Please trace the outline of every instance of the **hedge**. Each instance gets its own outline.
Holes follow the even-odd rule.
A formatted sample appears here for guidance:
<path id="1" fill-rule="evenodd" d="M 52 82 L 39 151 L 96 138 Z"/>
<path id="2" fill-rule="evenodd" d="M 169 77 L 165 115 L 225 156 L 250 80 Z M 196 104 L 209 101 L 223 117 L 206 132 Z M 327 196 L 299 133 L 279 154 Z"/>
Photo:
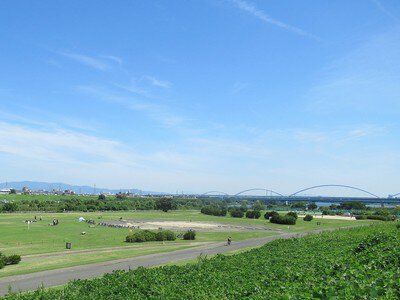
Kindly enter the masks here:
<path id="1" fill-rule="evenodd" d="M 302 219 L 305 221 L 312 221 L 313 220 L 313 216 L 309 214 L 308 214 Z"/>
<path id="2" fill-rule="evenodd" d="M 270 218 L 270 222 L 273 223 L 279 224 L 294 225 L 296 224 L 296 220 L 293 216 L 287 215 L 283 216 L 278 214 L 279 215 L 275 215 Z"/>
<path id="3" fill-rule="evenodd" d="M 246 212 L 246 218 L 255 219 L 256 219 L 260 218 L 261 214 L 260 211 L 256 210 L 250 210 Z"/>
<path id="4" fill-rule="evenodd" d="M 132 243 L 137 242 L 159 241 L 172 241 L 176 239 L 176 237 L 175 233 L 169 230 L 149 231 L 151 230 L 140 230 L 129 234 L 126 238 L 126 242 Z"/>
<path id="5" fill-rule="evenodd" d="M 280 215 L 275 211 L 268 211 L 264 214 L 264 218 L 268 220 L 269 219 L 273 216 L 276 215 Z"/>
<path id="6" fill-rule="evenodd" d="M 184 233 L 183 238 L 185 240 L 195 240 L 196 234 L 196 232 L 191 230 L 188 230 L 188 231 Z"/>

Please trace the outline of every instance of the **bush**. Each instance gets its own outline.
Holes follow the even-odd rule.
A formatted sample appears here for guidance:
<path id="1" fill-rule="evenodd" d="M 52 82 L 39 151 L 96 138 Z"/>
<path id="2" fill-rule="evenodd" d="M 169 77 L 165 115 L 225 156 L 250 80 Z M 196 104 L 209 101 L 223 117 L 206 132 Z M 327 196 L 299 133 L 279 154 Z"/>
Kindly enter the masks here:
<path id="1" fill-rule="evenodd" d="M 9 203 L 5 203 L 3 207 L 3 211 L 6 212 L 13 212 L 17 211 L 18 207 L 17 203 L 11 202 L 7 202 Z"/>
<path id="2" fill-rule="evenodd" d="M 227 212 L 226 208 L 220 207 L 216 205 L 208 205 L 201 208 L 201 213 L 208 215 L 221 216 L 226 216 Z"/>
<path id="3" fill-rule="evenodd" d="M 244 213 L 242 209 L 240 208 L 235 208 L 230 211 L 230 215 L 235 218 L 242 218 L 244 215 Z"/>
<path id="4" fill-rule="evenodd" d="M 174 232 L 169 230 L 161 230 L 156 233 L 156 240 L 159 241 L 172 241 L 176 239 L 176 236 Z"/>
<path id="5" fill-rule="evenodd" d="M 269 211 L 268 213 L 268 211 L 264 214 L 264 218 L 268 220 L 269 219 L 273 216 L 276 215 L 280 215 L 275 211 Z"/>
<path id="6" fill-rule="evenodd" d="M 5 262 L 6 265 L 11 265 L 18 264 L 21 260 L 21 256 L 16 254 L 6 257 Z"/>
<path id="7" fill-rule="evenodd" d="M 246 218 L 255 219 L 256 219 L 260 218 L 261 214 L 260 211 L 256 210 L 250 210 L 246 212 Z"/>
<path id="8" fill-rule="evenodd" d="M 278 214 L 279 215 L 275 215 L 270 218 L 270 222 L 273 223 L 279 224 L 294 225 L 296 224 L 296 218 L 295 218 L 292 216 L 288 215 L 282 216 Z"/>
<path id="9" fill-rule="evenodd" d="M 302 219 L 305 221 L 312 221 L 313 220 L 313 216 L 309 214 L 308 214 Z"/>
<path id="10" fill-rule="evenodd" d="M 135 242 L 139 242 L 158 241 L 171 241 L 176 239 L 176 237 L 175 233 L 169 230 L 160 230 L 156 232 L 148 230 L 139 230 L 141 231 L 137 231 L 130 234 L 126 237 L 126 242 L 132 243 Z"/>
<path id="11" fill-rule="evenodd" d="M 3 255 L 0 251 L 0 269 L 4 268 L 4 266 L 9 265 L 18 264 L 21 260 L 21 256 L 16 254 L 9 256 L 7 256 Z"/>
<path id="12" fill-rule="evenodd" d="M 296 212 L 289 212 L 285 215 L 293 217 L 297 220 L 298 216 Z"/>
<path id="13" fill-rule="evenodd" d="M 397 223 L 396 226 L 397 229 L 400 229 L 400 223 Z"/>
<path id="14" fill-rule="evenodd" d="M 373 220 L 388 221 L 392 221 L 396 219 L 396 217 L 395 216 L 375 215 L 357 215 L 355 216 L 356 220 L 367 220 L 365 219 Z"/>
<path id="15" fill-rule="evenodd" d="M 195 240 L 196 234 L 196 232 L 191 230 L 188 230 L 188 231 L 184 233 L 183 238 L 185 240 Z"/>

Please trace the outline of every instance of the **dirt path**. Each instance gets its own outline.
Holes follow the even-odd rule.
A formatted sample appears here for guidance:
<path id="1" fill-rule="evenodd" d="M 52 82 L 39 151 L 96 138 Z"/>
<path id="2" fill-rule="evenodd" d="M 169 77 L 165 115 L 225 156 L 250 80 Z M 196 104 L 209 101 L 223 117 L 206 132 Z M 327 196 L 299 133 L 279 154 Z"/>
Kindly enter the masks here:
<path id="1" fill-rule="evenodd" d="M 186 245 L 190 246 L 194 246 L 198 245 L 199 246 L 209 244 L 212 242 L 192 242 L 190 243 L 184 243 L 186 244 L 178 243 L 170 243 L 163 245 L 157 243 L 155 244 L 145 245 L 148 247 L 143 247 L 143 245 L 125 246 L 110 247 L 94 249 L 74 250 L 58 252 L 47 253 L 39 254 L 24 255 L 22 259 L 25 261 L 32 261 L 40 259 L 55 258 L 60 257 L 77 254 L 91 254 L 112 252 L 120 250 L 126 250 L 139 249 L 137 250 L 146 249 L 150 249 L 158 246 L 162 247 L 163 246 Z"/>

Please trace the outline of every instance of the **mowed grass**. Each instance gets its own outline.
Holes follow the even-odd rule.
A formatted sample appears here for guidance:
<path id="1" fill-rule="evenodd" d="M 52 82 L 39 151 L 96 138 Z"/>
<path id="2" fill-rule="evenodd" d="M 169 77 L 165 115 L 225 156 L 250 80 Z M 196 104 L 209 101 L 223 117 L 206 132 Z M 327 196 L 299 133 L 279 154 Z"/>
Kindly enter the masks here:
<path id="1" fill-rule="evenodd" d="M 300 218 L 295 226 L 288 226 L 272 224 L 263 218 L 257 220 L 208 216 L 194 210 L 166 212 L 152 211 L 70 213 L 26 213 L 0 214 L 0 251 L 7 255 L 16 253 L 23 256 L 20 265 L 10 266 L 0 270 L 0 277 L 99 262 L 170 251 L 199 246 L 205 243 L 224 241 L 230 235 L 234 241 L 270 236 L 285 232 L 304 232 L 319 229 L 326 229 L 362 225 L 372 221 L 352 221 L 317 219 L 322 225 L 317 225 L 317 220 L 310 222 L 305 222 Z M 229 224 L 263 226 L 269 230 L 230 231 L 198 231 L 195 242 L 179 240 L 172 242 L 151 242 L 139 244 L 130 244 L 125 242 L 125 237 L 131 231 L 128 229 L 112 228 L 101 226 L 90 227 L 86 222 L 77 222 L 80 216 L 97 221 L 125 219 L 144 220 L 167 220 L 182 221 L 215 222 Z M 42 216 L 42 220 L 28 226 L 24 221 L 33 219 L 35 215 Z M 49 226 L 54 217 L 60 221 L 58 226 Z M 65 242 L 72 242 L 72 251 L 65 249 Z M 84 231 L 86 235 L 80 235 Z"/>

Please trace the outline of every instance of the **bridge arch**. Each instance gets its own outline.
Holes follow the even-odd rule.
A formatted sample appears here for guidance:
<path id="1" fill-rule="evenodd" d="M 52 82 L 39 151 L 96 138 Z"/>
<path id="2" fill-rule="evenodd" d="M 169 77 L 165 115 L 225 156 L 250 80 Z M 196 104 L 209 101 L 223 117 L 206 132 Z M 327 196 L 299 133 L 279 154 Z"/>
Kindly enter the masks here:
<path id="1" fill-rule="evenodd" d="M 209 195 L 214 194 L 217 196 L 221 196 L 221 195 L 225 196 L 229 196 L 230 195 L 226 193 L 221 191 L 209 191 L 200 195 L 201 196 L 205 196 Z"/>
<path id="2" fill-rule="evenodd" d="M 239 192 L 234 195 L 234 197 L 238 196 L 244 193 L 251 191 L 261 191 L 270 192 L 279 196 L 285 196 L 281 194 L 272 190 L 271 190 L 264 188 L 250 188 L 252 189 L 247 189 Z"/>
<path id="3" fill-rule="evenodd" d="M 290 197 L 295 196 L 302 192 L 314 189 L 325 187 L 338 187 L 350 189 L 360 191 L 376 198 L 380 198 L 380 197 L 363 189 L 356 187 L 347 185 L 333 184 L 326 184 L 322 185 L 318 185 L 302 189 L 288 196 Z"/>

